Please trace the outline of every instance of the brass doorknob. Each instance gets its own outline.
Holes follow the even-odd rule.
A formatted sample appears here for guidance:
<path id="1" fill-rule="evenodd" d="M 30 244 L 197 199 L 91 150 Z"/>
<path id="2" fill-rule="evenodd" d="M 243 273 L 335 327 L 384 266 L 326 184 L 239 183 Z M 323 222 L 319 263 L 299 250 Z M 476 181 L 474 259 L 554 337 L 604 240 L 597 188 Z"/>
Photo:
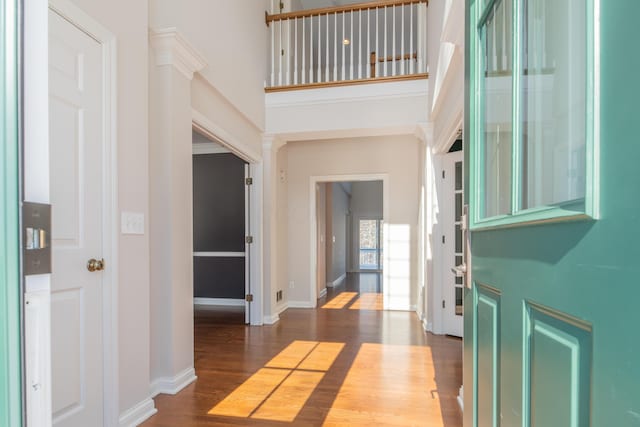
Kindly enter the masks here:
<path id="1" fill-rule="evenodd" d="M 98 260 L 94 259 L 90 259 L 87 263 L 87 270 L 90 272 L 100 271 L 104 270 L 105 264 L 104 259 Z"/>

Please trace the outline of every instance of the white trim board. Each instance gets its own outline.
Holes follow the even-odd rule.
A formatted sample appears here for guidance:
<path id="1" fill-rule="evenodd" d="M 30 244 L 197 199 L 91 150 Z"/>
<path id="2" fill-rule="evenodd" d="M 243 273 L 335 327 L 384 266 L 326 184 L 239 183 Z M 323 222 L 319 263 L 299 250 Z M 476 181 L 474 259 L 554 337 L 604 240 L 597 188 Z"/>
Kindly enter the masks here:
<path id="1" fill-rule="evenodd" d="M 326 287 L 331 288 L 333 288 L 341 285 L 346 279 L 346 273 L 343 274 L 335 280 L 331 282 L 327 282 Z"/>
<path id="2" fill-rule="evenodd" d="M 150 387 L 151 391 L 151 397 L 153 398 L 160 394 L 167 394 L 174 395 L 193 382 L 197 380 L 194 368 L 191 367 L 186 369 L 177 375 L 171 378 L 167 377 L 161 377 L 152 382 Z"/>
<path id="3" fill-rule="evenodd" d="M 305 301 L 289 301 L 288 304 L 288 308 L 315 308 L 316 306 L 315 302 Z"/>
<path id="4" fill-rule="evenodd" d="M 123 413 L 119 418 L 119 427 L 136 427 L 158 412 L 151 397 L 149 397 L 135 405 Z"/>
<path id="5" fill-rule="evenodd" d="M 327 295 L 327 289 L 326 287 L 322 289 L 321 290 L 319 296 L 319 298 L 321 298 Z"/>
<path id="6" fill-rule="evenodd" d="M 103 166 L 103 186 L 102 190 L 104 211 L 103 222 L 103 253 L 110 265 L 103 273 L 103 425 L 117 425 L 119 421 L 119 390 L 118 311 L 118 247 L 119 231 L 117 210 L 118 204 L 117 151 L 117 43 L 115 35 L 104 27 L 69 0 L 49 0 L 49 9 L 61 16 L 102 45 L 103 75 L 103 139 L 104 143 L 102 156 Z"/>
<path id="7" fill-rule="evenodd" d="M 217 298 L 194 297 L 193 302 L 194 300 L 194 305 L 213 306 L 245 306 L 245 300 L 241 299 Z"/>
<path id="8" fill-rule="evenodd" d="M 247 253 L 243 252 L 194 252 L 193 255 L 195 257 L 245 257 Z"/>
<path id="9" fill-rule="evenodd" d="M 221 154 L 232 153 L 229 149 L 223 146 L 217 144 L 213 142 L 208 143 L 192 143 L 192 155 L 217 154 Z"/>

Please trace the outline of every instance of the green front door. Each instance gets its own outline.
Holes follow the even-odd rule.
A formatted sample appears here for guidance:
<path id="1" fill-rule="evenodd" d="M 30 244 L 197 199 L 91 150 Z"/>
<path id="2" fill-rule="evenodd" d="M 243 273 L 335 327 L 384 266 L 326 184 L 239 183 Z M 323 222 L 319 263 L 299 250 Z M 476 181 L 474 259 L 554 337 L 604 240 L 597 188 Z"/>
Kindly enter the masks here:
<path id="1" fill-rule="evenodd" d="M 464 354 L 465 426 L 534 426 L 539 427 L 640 426 L 640 230 L 640 145 L 639 130 L 640 68 L 639 0 L 467 0 L 465 148 L 471 245 L 471 279 L 465 294 L 465 347 Z"/>
<path id="2" fill-rule="evenodd" d="M 19 236 L 19 184 L 18 95 L 18 81 L 17 0 L 0 0 L 0 426 L 12 427 L 21 425 L 20 312 Z"/>

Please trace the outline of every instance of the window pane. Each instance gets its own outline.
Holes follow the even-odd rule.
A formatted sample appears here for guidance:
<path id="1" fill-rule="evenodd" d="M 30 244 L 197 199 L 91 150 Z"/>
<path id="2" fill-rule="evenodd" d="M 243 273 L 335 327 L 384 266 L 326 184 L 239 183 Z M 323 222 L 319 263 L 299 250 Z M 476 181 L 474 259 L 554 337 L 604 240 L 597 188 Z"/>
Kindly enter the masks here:
<path id="1" fill-rule="evenodd" d="M 484 105 L 482 121 L 484 138 L 482 176 L 484 190 L 481 217 L 489 217 L 511 213 L 512 147 L 512 50 L 511 46 L 512 28 L 512 0 L 497 1 L 483 29 L 483 71 L 482 92 Z"/>
<path id="2" fill-rule="evenodd" d="M 586 4 L 585 0 L 524 0 L 523 19 L 522 132 L 522 171 L 523 175 L 522 204 L 524 209 L 584 198 L 586 187 L 585 173 L 586 83 L 587 60 L 586 55 Z"/>

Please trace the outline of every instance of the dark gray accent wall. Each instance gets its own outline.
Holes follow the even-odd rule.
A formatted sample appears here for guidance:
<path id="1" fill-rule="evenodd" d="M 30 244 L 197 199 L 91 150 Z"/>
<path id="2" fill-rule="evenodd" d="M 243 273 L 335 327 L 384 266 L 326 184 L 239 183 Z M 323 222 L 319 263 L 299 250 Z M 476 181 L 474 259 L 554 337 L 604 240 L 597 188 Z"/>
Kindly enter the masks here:
<path id="1" fill-rule="evenodd" d="M 193 196 L 194 252 L 245 252 L 245 227 L 244 170 L 245 162 L 231 153 L 222 154 L 202 154 L 193 156 Z M 245 291 L 245 258 L 233 257 L 194 257 L 194 296 L 205 298 L 222 298 L 243 299 Z"/>
<path id="2" fill-rule="evenodd" d="M 240 252 L 244 251 L 244 168 L 245 162 L 229 152 L 224 154 L 206 154 L 193 156 L 194 244 L 194 251 L 200 252 L 211 251 L 223 251 Z"/>

